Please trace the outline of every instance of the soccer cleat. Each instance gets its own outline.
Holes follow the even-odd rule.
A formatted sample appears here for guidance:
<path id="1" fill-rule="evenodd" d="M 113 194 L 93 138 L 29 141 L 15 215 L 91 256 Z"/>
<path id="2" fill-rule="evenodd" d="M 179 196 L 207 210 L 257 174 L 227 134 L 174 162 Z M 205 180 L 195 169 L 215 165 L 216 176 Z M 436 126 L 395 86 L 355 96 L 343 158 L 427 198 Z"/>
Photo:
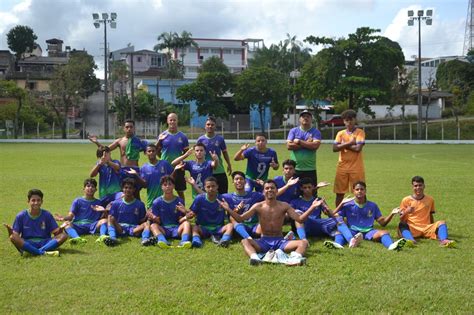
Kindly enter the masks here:
<path id="1" fill-rule="evenodd" d="M 158 247 L 160 247 L 162 249 L 169 249 L 172 247 L 169 244 L 163 241 L 158 241 Z"/>
<path id="2" fill-rule="evenodd" d="M 286 266 L 301 266 L 306 264 L 306 258 L 304 257 L 290 257 L 285 263 Z"/>
<path id="3" fill-rule="evenodd" d="M 144 246 L 150 246 L 154 245 L 153 241 L 153 237 L 145 239 L 144 238 L 141 242 L 141 245 Z"/>
<path id="4" fill-rule="evenodd" d="M 211 237 L 211 241 L 215 244 L 219 244 L 220 240 L 220 239 L 219 237 L 212 234 Z"/>
<path id="5" fill-rule="evenodd" d="M 73 245 L 83 244 L 87 243 L 87 239 L 81 237 L 77 237 L 75 238 L 71 238 L 69 241 L 70 244 Z"/>
<path id="6" fill-rule="evenodd" d="M 100 235 L 99 238 L 97 238 L 95 242 L 98 243 L 103 243 L 105 238 L 108 236 L 106 235 Z"/>
<path id="7" fill-rule="evenodd" d="M 185 242 L 180 242 L 180 244 L 176 247 L 179 248 L 186 249 L 190 249 L 192 247 L 192 243 L 189 241 L 183 241 Z"/>
<path id="8" fill-rule="evenodd" d="M 388 247 L 388 250 L 394 250 L 398 251 L 402 249 L 406 244 L 407 240 L 403 238 L 400 239 L 393 243 Z"/>
<path id="9" fill-rule="evenodd" d="M 294 232 L 293 231 L 290 231 L 285 235 L 284 239 L 290 241 L 290 240 L 294 240 L 295 238 Z"/>
<path id="10" fill-rule="evenodd" d="M 440 245 L 441 247 L 452 248 L 456 248 L 456 241 L 452 240 L 445 239 L 447 240 L 440 241 Z"/>
<path id="11" fill-rule="evenodd" d="M 416 242 L 415 242 L 411 240 L 406 239 L 405 247 L 410 248 L 415 248 L 416 246 Z"/>
<path id="12" fill-rule="evenodd" d="M 273 261 L 274 256 L 275 258 L 275 251 L 271 250 L 269 250 L 262 259 L 262 262 L 268 263 L 272 263 Z"/>
<path id="13" fill-rule="evenodd" d="M 104 237 L 103 241 L 106 246 L 111 247 L 117 245 L 118 242 L 117 239 L 114 239 L 109 236 L 105 236 L 107 237 Z"/>
<path id="14" fill-rule="evenodd" d="M 275 254 L 272 260 L 272 263 L 275 263 L 286 264 L 287 260 L 288 262 L 289 257 L 285 252 L 280 249 L 277 249 L 275 252 Z"/>
<path id="15" fill-rule="evenodd" d="M 158 241 L 159 240 L 155 237 L 153 236 L 149 238 L 150 245 L 156 245 Z"/>
<path id="16" fill-rule="evenodd" d="M 344 247 L 338 243 L 331 241 L 325 241 L 323 245 L 327 248 L 330 249 L 343 249 Z"/>
<path id="17" fill-rule="evenodd" d="M 230 242 L 230 240 L 220 240 L 217 244 L 217 246 L 227 248 L 229 246 Z"/>
<path id="18" fill-rule="evenodd" d="M 192 247 L 199 248 L 201 248 L 203 246 L 202 242 L 193 240 L 192 243 Z"/>
<path id="19" fill-rule="evenodd" d="M 60 256 L 59 251 L 45 251 L 44 254 L 45 256 L 52 257 L 58 257 Z"/>
<path id="20" fill-rule="evenodd" d="M 349 244 L 349 248 L 354 248 L 358 246 L 361 241 L 362 241 L 363 237 L 362 233 L 358 232 L 353 238 L 352 237 Z"/>
<path id="21" fill-rule="evenodd" d="M 256 266 L 262 264 L 262 260 L 255 258 L 250 258 L 249 260 L 249 264 L 253 266 Z"/>

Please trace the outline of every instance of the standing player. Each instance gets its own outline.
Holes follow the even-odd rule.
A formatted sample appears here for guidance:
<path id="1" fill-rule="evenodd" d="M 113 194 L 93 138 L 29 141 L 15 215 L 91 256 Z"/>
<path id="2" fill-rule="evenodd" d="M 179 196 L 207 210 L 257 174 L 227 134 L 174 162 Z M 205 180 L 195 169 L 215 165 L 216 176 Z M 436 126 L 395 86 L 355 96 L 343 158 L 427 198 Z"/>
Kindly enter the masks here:
<path id="1" fill-rule="evenodd" d="M 278 176 L 274 178 L 274 180 L 277 186 L 278 190 L 277 196 L 277 200 L 282 201 L 289 203 L 293 200 L 298 198 L 300 193 L 299 184 L 298 185 L 299 178 L 295 178 L 295 172 L 296 162 L 288 159 L 282 162 L 283 170 L 283 176 Z"/>
<path id="2" fill-rule="evenodd" d="M 144 203 L 135 198 L 135 181 L 131 178 L 125 178 L 122 182 L 123 197 L 113 202 L 110 208 L 108 219 L 108 229 L 109 235 L 102 240 L 108 246 L 113 246 L 118 243 L 117 236 L 142 236 L 142 245 L 146 246 L 153 245 L 153 239 L 150 239 L 150 227 L 146 217 L 146 211 Z"/>
<path id="3" fill-rule="evenodd" d="M 154 200 L 163 194 L 161 187 L 160 181 L 163 176 L 167 175 L 171 175 L 173 172 L 173 167 L 165 160 L 157 160 L 157 147 L 153 144 L 148 144 L 145 153 L 148 158 L 148 163 L 145 163 L 140 169 L 140 177 L 145 181 L 144 185 L 147 189 L 147 197 L 146 206 L 148 210 L 150 208 Z"/>
<path id="4" fill-rule="evenodd" d="M 189 147 L 188 139 L 184 133 L 178 131 L 178 116 L 174 113 L 170 113 L 167 118 L 168 129 L 159 135 L 157 147 L 158 156 L 163 160 L 167 161 L 171 164 L 174 160 L 185 153 Z M 181 198 L 185 200 L 184 192 L 186 189 L 186 183 L 183 170 L 182 170 L 175 173 L 175 178 L 176 190 Z"/>
<path id="5" fill-rule="evenodd" d="M 25 251 L 33 255 L 38 255 L 59 256 L 59 251 L 54 250 L 67 240 L 67 235 L 58 226 L 52 214 L 48 211 L 41 208 L 43 200 L 43 193 L 37 189 L 33 189 L 28 192 L 28 202 L 29 208 L 20 212 L 16 217 L 12 228 L 10 225 L 4 224 L 8 231 L 9 239 L 21 254 Z M 50 238 L 52 233 L 55 238 Z"/>
<path id="6" fill-rule="evenodd" d="M 170 248 L 170 244 L 167 238 L 172 238 L 176 239 L 180 237 L 182 238 L 178 247 L 183 248 L 191 248 L 191 243 L 189 240 L 191 232 L 191 225 L 187 220 L 185 214 L 187 214 L 183 205 L 183 200 L 173 194 L 174 188 L 175 190 L 174 179 L 170 176 L 163 176 L 160 181 L 164 194 L 155 200 L 148 215 L 152 223 L 150 229 L 154 236 L 157 237 L 159 247 L 165 249 Z"/>
<path id="7" fill-rule="evenodd" d="M 310 111 L 305 110 L 300 113 L 299 120 L 300 126 L 291 129 L 288 135 L 287 142 L 287 148 L 291 151 L 290 158 L 296 162 L 296 175 L 298 178 L 309 177 L 315 186 L 317 183 L 316 158 L 316 153 L 321 144 L 321 135 L 320 131 L 312 126 L 312 119 L 313 117 Z"/>
<path id="8" fill-rule="evenodd" d="M 434 239 L 438 239 L 440 246 L 451 248 L 456 247 L 456 241 L 448 239 L 448 229 L 445 221 L 434 221 L 433 215 L 435 211 L 434 199 L 430 196 L 424 194 L 425 185 L 423 177 L 419 176 L 412 177 L 412 186 L 413 194 L 402 199 L 401 204 L 400 203 L 401 214 L 399 228 L 399 233 L 408 240 L 416 242 L 414 237 L 418 237 Z"/>
<path id="9" fill-rule="evenodd" d="M 341 202 L 345 194 L 356 181 L 365 181 L 365 175 L 362 151 L 365 141 L 365 132 L 361 129 L 356 127 L 356 112 L 350 109 L 343 112 L 341 116 L 342 116 L 346 129 L 338 132 L 333 145 L 333 152 L 339 152 L 339 159 L 337 164 L 334 191 L 336 194 L 336 207 Z"/>
<path id="10" fill-rule="evenodd" d="M 224 194 L 222 196 L 233 210 L 241 214 L 249 210 L 252 205 L 265 199 L 260 192 L 245 191 L 245 185 L 246 181 L 244 173 L 240 171 L 236 171 L 231 174 L 236 192 Z M 238 223 L 232 217 L 231 219 L 234 229 L 244 239 L 255 237 L 259 237 L 261 233 L 261 229 L 258 223 L 258 217 L 255 215 L 242 223 Z"/>
<path id="11" fill-rule="evenodd" d="M 262 191 L 262 186 L 255 182 L 258 180 L 264 181 L 267 180 L 270 167 L 276 170 L 279 168 L 278 160 L 276 151 L 270 148 L 267 148 L 267 139 L 265 134 L 261 133 L 256 135 L 255 146 L 250 148 L 248 144 L 244 144 L 235 154 L 234 159 L 236 161 L 247 159 L 246 180 L 246 185 L 245 190 L 250 193 L 255 187 L 255 191 L 260 192 Z"/>
<path id="12" fill-rule="evenodd" d="M 114 194 L 121 191 L 120 184 L 120 172 L 121 166 L 119 160 L 112 160 L 111 157 L 110 148 L 106 146 L 100 146 L 97 150 L 96 154 L 98 159 L 99 159 L 96 164 L 93 168 L 90 173 L 90 177 L 92 178 L 99 175 L 99 198 L 103 198 Z"/>
<path id="13" fill-rule="evenodd" d="M 216 124 L 216 120 L 214 116 L 209 116 L 206 121 L 205 126 L 206 133 L 197 139 L 197 143 L 203 143 L 206 149 L 206 160 L 212 161 L 211 152 L 213 152 L 217 155 L 219 160 L 219 164 L 213 172 L 213 176 L 218 180 L 219 190 L 219 194 L 223 194 L 228 192 L 228 180 L 224 168 L 222 157 L 223 155 L 227 165 L 227 172 L 230 176 L 232 172 L 232 168 L 230 160 L 225 141 L 222 135 L 215 135 Z"/>

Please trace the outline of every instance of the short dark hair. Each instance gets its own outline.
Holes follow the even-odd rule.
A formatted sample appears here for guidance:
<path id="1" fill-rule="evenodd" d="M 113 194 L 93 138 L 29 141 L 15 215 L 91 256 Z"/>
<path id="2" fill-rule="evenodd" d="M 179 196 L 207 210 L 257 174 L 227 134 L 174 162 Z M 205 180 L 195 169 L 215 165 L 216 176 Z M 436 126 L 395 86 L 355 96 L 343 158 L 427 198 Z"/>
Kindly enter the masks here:
<path id="1" fill-rule="evenodd" d="M 148 143 L 146 147 L 148 150 L 148 148 L 152 148 L 156 150 L 157 150 L 157 149 L 156 145 L 152 143 Z"/>
<path id="2" fill-rule="evenodd" d="M 125 119 L 124 126 L 126 123 L 130 123 L 134 125 L 132 126 L 135 126 L 135 121 L 131 119 L 127 119 L 126 121 Z"/>
<path id="3" fill-rule="evenodd" d="M 206 148 L 204 144 L 202 142 L 198 142 L 192 147 L 194 148 L 198 146 L 203 147 L 205 149 Z"/>
<path id="4" fill-rule="evenodd" d="M 363 181 L 355 181 L 357 182 L 353 183 L 352 188 L 354 189 L 357 185 L 361 185 L 362 186 L 366 189 L 366 187 L 367 187 L 365 182 Z"/>
<path id="5" fill-rule="evenodd" d="M 43 199 L 43 194 L 41 190 L 37 189 L 33 189 L 29 190 L 27 197 L 28 195 L 28 201 L 30 200 L 33 195 L 37 195 L 38 196 L 42 199 Z"/>
<path id="6" fill-rule="evenodd" d="M 175 185 L 175 181 L 172 176 L 168 175 L 165 175 L 161 177 L 160 181 L 160 185 L 162 185 L 166 183 L 173 183 L 171 184 Z"/>
<path id="7" fill-rule="evenodd" d="M 413 182 L 421 183 L 424 184 L 424 178 L 420 176 L 414 176 L 411 181 L 413 185 Z"/>
<path id="8" fill-rule="evenodd" d="M 258 137 L 265 137 L 263 138 L 267 139 L 267 135 L 264 133 L 258 133 L 255 135 L 255 139 Z"/>
<path id="9" fill-rule="evenodd" d="M 85 187 L 90 184 L 91 185 L 93 185 L 96 189 L 97 187 L 97 181 L 95 179 L 91 178 L 86 178 L 88 179 L 85 179 L 83 183 L 83 187 Z"/>
<path id="10" fill-rule="evenodd" d="M 234 177 L 236 176 L 240 176 L 244 178 L 245 180 L 245 174 L 241 171 L 234 171 L 231 175 L 232 179 L 236 178 Z"/>
<path id="11" fill-rule="evenodd" d="M 128 185 L 132 185 L 135 189 L 136 185 L 136 183 L 135 179 L 131 178 L 126 178 L 122 180 L 121 186 L 122 190 L 128 183 Z"/>
<path id="12" fill-rule="evenodd" d="M 294 160 L 289 159 L 285 160 L 284 160 L 282 164 L 284 168 L 285 165 L 289 165 L 295 167 L 296 169 L 296 162 Z"/>
<path id="13" fill-rule="evenodd" d="M 309 184 L 310 184 L 314 186 L 313 180 L 309 177 L 304 177 L 299 180 L 300 188 L 302 185 Z"/>
<path id="14" fill-rule="evenodd" d="M 207 123 L 207 121 L 211 121 L 215 123 L 216 123 L 216 118 L 214 116 L 210 115 L 209 115 L 206 120 Z"/>
<path id="15" fill-rule="evenodd" d="M 268 184 L 272 184 L 276 186 L 274 187 L 277 187 L 277 184 L 275 180 L 271 179 L 267 179 L 264 183 L 264 185 Z"/>
<path id="16" fill-rule="evenodd" d="M 101 158 L 102 157 L 104 152 L 110 152 L 110 148 L 107 146 L 102 146 L 102 145 L 97 149 L 96 154 L 97 158 Z"/>
<path id="17" fill-rule="evenodd" d="M 357 115 L 356 111 L 352 110 L 353 109 L 348 109 L 344 111 L 341 114 L 342 119 L 349 119 L 356 118 L 357 116 Z"/>
<path id="18" fill-rule="evenodd" d="M 217 180 L 214 176 L 210 176 L 206 178 L 204 182 L 204 183 L 209 182 L 215 182 L 218 186 L 218 182 Z"/>

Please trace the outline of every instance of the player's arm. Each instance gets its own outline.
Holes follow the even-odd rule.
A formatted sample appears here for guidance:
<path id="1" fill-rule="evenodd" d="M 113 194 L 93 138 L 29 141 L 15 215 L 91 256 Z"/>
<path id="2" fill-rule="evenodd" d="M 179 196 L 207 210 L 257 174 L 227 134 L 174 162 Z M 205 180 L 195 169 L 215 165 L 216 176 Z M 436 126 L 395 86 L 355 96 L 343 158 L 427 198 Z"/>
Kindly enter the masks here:
<path id="1" fill-rule="evenodd" d="M 299 140 L 299 143 L 302 148 L 305 148 L 311 150 L 316 150 L 320 147 L 321 143 L 322 142 L 318 139 L 312 139 L 310 140 Z"/>
<path id="2" fill-rule="evenodd" d="M 240 147 L 240 148 L 236 153 L 234 156 L 234 161 L 238 161 L 243 160 L 245 159 L 244 155 L 244 151 L 249 147 L 249 144 L 245 144 Z"/>
<path id="3" fill-rule="evenodd" d="M 339 143 L 337 142 L 333 143 L 333 152 L 338 152 L 346 149 L 350 149 L 351 146 L 355 146 L 356 144 L 356 139 L 354 138 L 352 138 L 350 142 L 344 143 Z"/>
<path id="4" fill-rule="evenodd" d="M 196 191 L 199 194 L 205 193 L 205 191 L 200 188 L 196 183 L 194 179 L 190 176 L 185 178 L 186 182 L 192 186 Z"/>
<path id="5" fill-rule="evenodd" d="M 280 188 L 278 188 L 277 194 L 276 196 L 278 197 L 285 193 L 290 187 L 298 183 L 299 182 L 299 178 L 290 178 L 286 184 Z"/>
<path id="6" fill-rule="evenodd" d="M 304 223 L 311 213 L 322 204 L 324 200 L 322 199 L 315 199 L 311 205 L 304 213 L 300 215 L 296 212 L 294 208 L 292 208 L 288 203 L 287 206 L 286 211 L 290 217 L 294 220 L 299 223 Z"/>
<path id="7" fill-rule="evenodd" d="M 229 155 L 227 151 L 228 150 L 224 150 L 223 149 L 222 154 L 227 164 L 227 171 L 228 175 L 231 175 L 232 171 L 232 167 Z"/>
<path id="8" fill-rule="evenodd" d="M 212 169 L 216 169 L 219 164 L 219 159 L 216 153 L 214 152 L 210 152 L 210 153 L 212 160 L 211 165 Z"/>
<path id="9" fill-rule="evenodd" d="M 100 161 L 98 162 L 100 163 L 95 164 L 90 173 L 90 176 L 91 178 L 97 176 L 99 172 L 100 168 L 103 164 L 102 165 Z"/>
<path id="10" fill-rule="evenodd" d="M 72 221 L 74 217 L 74 214 L 71 212 L 70 212 L 65 216 L 63 216 L 58 214 L 54 214 L 54 219 L 57 221 Z"/>
<path id="11" fill-rule="evenodd" d="M 338 213 L 345 204 L 355 199 L 355 197 L 345 197 L 336 208 L 332 211 L 332 215 L 334 216 L 338 214 Z"/>
<path id="12" fill-rule="evenodd" d="M 293 140 L 287 140 L 287 144 L 286 142 L 287 148 L 289 150 L 296 150 L 301 149 L 301 145 L 297 142 L 296 142 Z"/>
<path id="13" fill-rule="evenodd" d="M 394 208 L 388 216 L 384 217 L 382 216 L 376 219 L 379 224 L 383 227 L 387 225 L 392 219 L 396 214 L 400 214 L 401 211 L 400 208 L 396 207 L 398 208 Z"/>
<path id="14" fill-rule="evenodd" d="M 270 163 L 270 168 L 271 166 L 273 170 L 278 170 L 279 168 L 279 164 L 277 159 L 275 158 L 277 157 L 273 158 L 272 159 Z"/>
<path id="15" fill-rule="evenodd" d="M 193 153 L 193 149 L 192 148 L 188 150 L 185 153 L 174 160 L 173 159 L 172 163 L 171 163 L 173 167 L 175 167 L 182 162 L 187 158 Z"/>
<path id="16" fill-rule="evenodd" d="M 115 140 L 107 147 L 109 147 L 111 151 L 115 149 L 120 146 L 120 144 L 121 138 L 119 138 Z"/>
<path id="17" fill-rule="evenodd" d="M 230 208 L 230 207 L 226 200 L 224 199 L 221 200 L 217 199 L 217 200 L 222 208 L 234 219 L 238 222 L 242 222 L 250 218 L 256 213 L 260 203 L 255 204 L 247 211 L 241 215 L 237 212 Z"/>
<path id="18" fill-rule="evenodd" d="M 147 181 L 146 181 L 139 175 L 135 169 L 132 168 L 126 172 L 131 175 L 136 179 L 137 183 L 143 187 L 147 187 Z"/>

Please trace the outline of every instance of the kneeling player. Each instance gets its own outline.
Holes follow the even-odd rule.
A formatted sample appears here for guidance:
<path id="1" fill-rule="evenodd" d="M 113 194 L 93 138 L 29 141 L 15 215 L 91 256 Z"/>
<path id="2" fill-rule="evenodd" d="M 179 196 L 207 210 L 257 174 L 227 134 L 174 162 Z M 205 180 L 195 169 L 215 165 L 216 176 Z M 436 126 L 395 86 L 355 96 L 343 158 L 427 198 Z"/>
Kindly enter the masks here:
<path id="1" fill-rule="evenodd" d="M 161 178 L 160 182 L 163 195 L 155 200 L 152 205 L 151 210 L 148 215 L 152 223 L 150 229 L 154 236 L 157 237 L 159 248 L 170 248 L 170 244 L 166 238 L 172 238 L 177 239 L 181 237 L 180 243 L 178 247 L 183 248 L 191 248 L 191 243 L 189 239 L 191 231 L 191 225 L 187 220 L 185 216 L 186 212 L 184 207 L 182 198 L 178 197 L 173 194 L 175 187 L 174 179 L 170 175 L 166 175 Z"/>
<path id="2" fill-rule="evenodd" d="M 420 176 L 416 176 L 412 178 L 412 184 L 413 194 L 404 198 L 400 204 L 401 214 L 399 229 L 401 236 L 411 241 L 415 242 L 415 237 L 438 239 L 441 246 L 451 248 L 456 246 L 456 242 L 448 239 L 448 233 L 447 226 L 445 221 L 434 221 L 433 214 L 435 212 L 434 199 L 430 196 L 424 194 L 424 187 L 425 189 L 424 179 Z"/>
<path id="3" fill-rule="evenodd" d="M 117 236 L 142 236 L 142 245 L 146 246 L 153 245 L 153 239 L 150 239 L 150 226 L 146 217 L 146 211 L 144 203 L 134 197 L 135 191 L 135 181 L 130 178 L 125 178 L 122 182 L 123 197 L 113 202 L 110 208 L 108 219 L 108 231 L 109 235 L 103 239 L 104 243 L 108 246 L 112 246 L 118 244 Z"/>
<path id="4" fill-rule="evenodd" d="M 54 250 L 67 240 L 67 234 L 62 231 L 58 226 L 52 214 L 48 211 L 41 208 L 43 200 L 43 193 L 37 189 L 33 189 L 28 192 L 28 202 L 29 208 L 20 212 L 16 217 L 12 228 L 10 225 L 4 224 L 8 231 L 9 239 L 21 254 L 25 251 L 34 255 L 38 255 L 59 256 L 59 251 Z M 55 238 L 50 238 L 52 233 Z"/>

